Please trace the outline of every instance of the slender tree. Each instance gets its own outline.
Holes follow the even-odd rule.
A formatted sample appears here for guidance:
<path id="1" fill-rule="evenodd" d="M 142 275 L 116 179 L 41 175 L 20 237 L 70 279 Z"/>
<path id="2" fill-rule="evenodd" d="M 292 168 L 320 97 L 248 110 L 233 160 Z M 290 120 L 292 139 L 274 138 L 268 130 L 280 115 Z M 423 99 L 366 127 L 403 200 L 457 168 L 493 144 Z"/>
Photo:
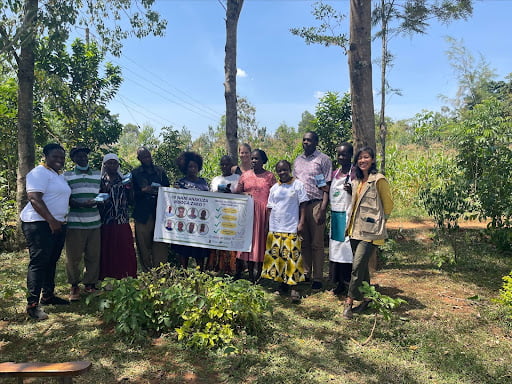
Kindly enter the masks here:
<path id="1" fill-rule="evenodd" d="M 237 29 L 239 17 L 243 6 L 244 0 L 226 0 L 226 16 L 225 20 L 226 26 L 225 65 L 225 80 L 224 84 L 225 88 L 226 116 L 226 136 L 228 153 L 237 163 L 238 155 L 238 134 L 237 111 L 237 97 L 236 84 L 237 62 Z"/>
<path id="2" fill-rule="evenodd" d="M 307 44 L 318 43 L 327 46 L 333 45 L 342 47 L 345 53 L 349 53 L 349 68 L 351 84 L 353 124 L 354 136 L 357 146 L 364 144 L 375 147 L 375 132 L 371 84 L 371 47 L 369 37 L 372 19 L 374 26 L 380 25 L 380 29 L 375 36 L 382 39 L 381 76 L 381 109 L 379 119 L 381 142 L 384 146 L 381 153 L 384 167 L 385 138 L 387 131 L 385 116 L 385 98 L 389 91 L 398 92 L 390 88 L 386 78 L 389 66 L 393 58 L 388 48 L 390 38 L 399 34 L 409 34 L 424 33 L 432 18 L 444 23 L 459 19 L 466 19 L 472 12 L 472 0 L 407 0 L 403 1 L 389 0 L 378 0 L 374 2 L 373 17 L 369 18 L 372 5 L 372 1 L 350 0 L 350 43 L 347 49 L 347 40 L 345 34 L 337 32 L 341 28 L 344 16 L 331 6 L 320 1 L 315 3 L 312 14 L 321 24 L 317 27 L 292 28 L 290 32 L 304 38 Z"/>
<path id="3" fill-rule="evenodd" d="M 376 39 L 380 39 L 381 45 L 380 72 L 381 70 L 380 89 L 379 134 L 380 144 L 380 171 L 385 173 L 386 155 L 386 145 L 387 127 L 385 114 L 386 110 L 386 97 L 391 93 L 401 95 L 400 90 L 391 88 L 388 82 L 387 75 L 393 60 L 393 56 L 389 49 L 389 43 L 392 38 L 401 35 L 425 34 L 431 19 L 435 19 L 445 24 L 457 19 L 466 19 L 472 14 L 472 0 L 437 0 L 433 1 L 415 0 L 409 0 L 405 2 L 394 0 L 380 0 L 375 2 L 372 14 L 372 25 L 381 27 L 374 35 Z"/>
<path id="4" fill-rule="evenodd" d="M 345 34 L 337 32 L 342 26 L 345 16 L 331 6 L 320 1 L 314 4 L 313 14 L 316 20 L 320 22 L 320 26 L 316 27 L 292 28 L 291 33 L 304 38 L 307 44 L 318 43 L 327 46 L 336 46 L 341 47 L 344 53 L 348 53 L 348 62 L 350 77 L 352 116 L 352 130 L 356 148 L 367 145 L 375 148 L 375 129 L 372 84 L 371 39 L 371 1 L 365 0 L 350 0 L 350 35 L 348 40 Z"/>
<path id="5" fill-rule="evenodd" d="M 371 1 L 365 0 L 350 0 L 350 38 L 348 56 L 350 79 L 352 114 L 352 126 L 354 138 L 355 149 L 366 145 L 376 149 L 372 78 L 371 43 Z"/>
<path id="6" fill-rule="evenodd" d="M 374 18 L 378 20 L 381 24 L 380 38 L 381 40 L 381 57 L 380 66 L 381 70 L 380 93 L 379 132 L 380 144 L 380 158 L 381 162 L 380 167 L 381 172 L 385 173 L 385 163 L 387 127 L 385 115 L 387 90 L 388 90 L 387 77 L 387 71 L 391 61 L 392 57 L 388 49 L 389 35 L 389 24 L 393 10 L 394 0 L 387 2 L 384 0 L 380 0 L 380 7 L 377 7 L 374 11 Z"/>
<path id="7" fill-rule="evenodd" d="M 477 62 L 473 55 L 464 45 L 462 40 L 457 40 L 447 36 L 446 40 L 450 46 L 446 51 L 449 62 L 453 69 L 458 83 L 458 88 L 454 99 L 449 99 L 445 97 L 446 100 L 451 102 L 455 109 L 455 115 L 466 109 L 472 109 L 472 107 L 480 103 L 491 95 L 487 87 L 496 76 L 495 70 L 490 65 L 482 55 Z"/>
<path id="8" fill-rule="evenodd" d="M 256 119 L 256 108 L 244 97 L 237 95 L 237 134 L 238 138 L 241 142 L 245 142 L 255 146 L 261 146 L 268 137 L 266 128 L 259 125 Z M 208 131 L 200 135 L 193 143 L 193 148 L 200 153 L 207 153 L 220 147 L 224 148 L 223 151 L 225 154 L 226 124 L 226 117 L 224 114 L 216 127 L 209 126 Z"/>
<path id="9" fill-rule="evenodd" d="M 35 159 L 35 146 L 33 128 L 33 100 L 35 53 L 34 55 L 36 40 L 35 33 L 37 24 L 38 0 L 28 0 L 24 2 L 23 13 L 23 20 L 20 33 L 20 54 L 18 58 L 13 46 L 10 50 L 13 53 L 18 65 L 18 70 L 17 74 L 18 80 L 18 133 L 17 137 L 18 143 L 17 191 L 16 199 L 18 207 L 18 211 L 21 211 L 26 203 L 26 174 L 34 167 Z"/>

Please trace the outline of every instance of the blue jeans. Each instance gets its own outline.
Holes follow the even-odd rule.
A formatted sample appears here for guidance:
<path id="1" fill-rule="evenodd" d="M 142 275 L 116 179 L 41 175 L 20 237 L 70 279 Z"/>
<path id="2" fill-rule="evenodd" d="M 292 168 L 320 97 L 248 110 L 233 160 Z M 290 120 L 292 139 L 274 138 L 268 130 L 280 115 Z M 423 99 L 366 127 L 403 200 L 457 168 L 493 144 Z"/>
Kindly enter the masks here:
<path id="1" fill-rule="evenodd" d="M 54 295 L 56 265 L 64 245 L 66 232 L 66 226 L 63 226 L 59 233 L 52 234 L 49 224 L 45 221 L 39 221 L 37 222 L 22 222 L 22 229 L 27 242 L 30 256 L 30 260 L 28 268 L 27 279 L 28 296 L 27 301 L 29 305 L 39 302 L 41 293 L 46 297 L 50 297 Z"/>

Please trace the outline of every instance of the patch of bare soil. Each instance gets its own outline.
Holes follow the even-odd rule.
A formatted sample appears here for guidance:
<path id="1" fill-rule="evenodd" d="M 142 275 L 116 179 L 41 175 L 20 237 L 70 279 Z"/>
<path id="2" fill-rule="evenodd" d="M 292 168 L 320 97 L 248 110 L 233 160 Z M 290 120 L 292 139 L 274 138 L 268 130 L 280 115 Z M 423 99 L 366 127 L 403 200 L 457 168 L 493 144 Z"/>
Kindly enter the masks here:
<path id="1" fill-rule="evenodd" d="M 411 229 L 416 230 L 424 230 L 431 229 L 435 228 L 435 223 L 431 220 L 406 221 L 399 219 L 392 219 L 386 223 L 387 229 L 397 230 L 402 229 L 407 230 Z M 459 227 L 469 229 L 485 229 L 488 223 L 487 222 L 473 221 L 463 221 L 459 223 Z"/>
<path id="2" fill-rule="evenodd" d="M 442 272 L 434 270 L 405 270 L 394 269 L 390 270 L 380 270 L 372 274 L 372 283 L 379 284 L 380 290 L 384 293 L 404 298 L 409 304 L 403 307 L 409 315 L 421 317 L 438 317 L 442 314 L 449 315 L 466 315 L 479 316 L 479 301 L 471 298 L 478 297 L 479 291 L 478 287 L 470 285 L 463 285 L 452 281 Z M 398 230 L 414 230 L 412 233 L 399 235 L 397 241 L 415 240 L 424 244 L 432 241 L 429 230 L 435 227 L 434 221 L 428 220 L 407 221 L 398 219 L 392 219 L 387 224 L 387 229 Z M 488 222 L 473 221 L 464 221 L 459 224 L 462 229 L 485 229 Z"/>
<path id="3" fill-rule="evenodd" d="M 450 281 L 440 272 L 424 270 L 403 270 L 394 269 L 378 271 L 372 275 L 372 283 L 379 285 L 379 291 L 390 296 L 404 298 L 408 303 L 401 308 L 407 315 L 416 318 L 424 318 L 454 316 L 479 316 L 479 302 L 470 298 L 478 296 L 478 287 L 466 286 Z"/>

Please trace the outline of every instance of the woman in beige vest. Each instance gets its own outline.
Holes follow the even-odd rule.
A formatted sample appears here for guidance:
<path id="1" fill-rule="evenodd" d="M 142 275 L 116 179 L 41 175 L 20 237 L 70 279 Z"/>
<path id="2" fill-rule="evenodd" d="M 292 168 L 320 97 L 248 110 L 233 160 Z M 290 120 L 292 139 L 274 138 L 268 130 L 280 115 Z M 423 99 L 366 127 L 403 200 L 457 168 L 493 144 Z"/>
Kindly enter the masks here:
<path id="1" fill-rule="evenodd" d="M 347 231 L 349 236 L 354 257 L 350 283 L 344 309 L 343 316 L 348 319 L 352 318 L 354 312 L 358 313 L 364 311 L 371 301 L 364 299 L 359 289 L 364 281 L 370 283 L 368 263 L 375 247 L 383 245 L 387 235 L 385 224 L 393 208 L 389 184 L 384 176 L 377 172 L 375 154 L 374 150 L 369 147 L 363 147 L 356 154 L 354 158 L 356 177 L 353 182 L 352 210 Z M 358 307 L 352 308 L 354 300 L 363 301 Z"/>

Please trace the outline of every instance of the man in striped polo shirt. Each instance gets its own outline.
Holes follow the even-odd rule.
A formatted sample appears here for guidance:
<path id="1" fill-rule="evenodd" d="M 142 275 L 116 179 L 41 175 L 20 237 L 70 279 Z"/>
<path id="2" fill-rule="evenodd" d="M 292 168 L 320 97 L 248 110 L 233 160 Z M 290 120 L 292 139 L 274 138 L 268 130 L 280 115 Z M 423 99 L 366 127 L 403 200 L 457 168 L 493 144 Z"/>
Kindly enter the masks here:
<path id="1" fill-rule="evenodd" d="M 80 297 L 79 283 L 81 280 L 85 286 L 85 292 L 90 293 L 95 291 L 99 275 L 100 261 L 100 235 L 101 219 L 96 203 L 94 199 L 99 192 L 101 176 L 100 171 L 92 170 L 88 163 L 88 155 L 91 149 L 80 147 L 71 149 L 70 154 L 72 161 L 76 164 L 74 170 L 63 173 L 65 178 L 71 188 L 70 207 L 67 224 L 68 230 L 66 237 L 66 269 L 68 280 L 71 286 L 69 301 L 78 301 Z M 82 280 L 80 267 L 82 256 L 84 261 L 84 271 Z"/>

